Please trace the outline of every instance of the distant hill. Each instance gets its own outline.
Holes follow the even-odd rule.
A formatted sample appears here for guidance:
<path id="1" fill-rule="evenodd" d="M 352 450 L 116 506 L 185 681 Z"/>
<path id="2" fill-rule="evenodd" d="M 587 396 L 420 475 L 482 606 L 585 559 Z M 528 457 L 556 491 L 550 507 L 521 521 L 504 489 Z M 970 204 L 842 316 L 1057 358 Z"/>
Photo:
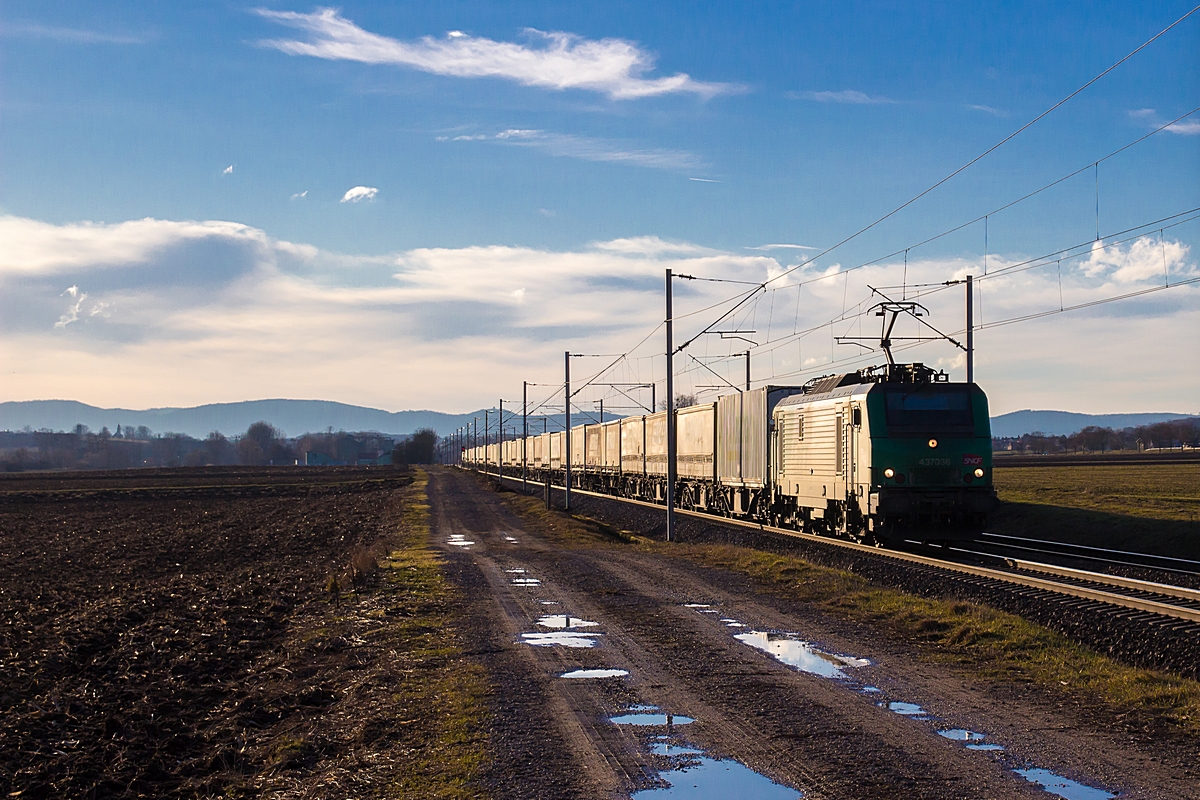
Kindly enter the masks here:
<path id="1" fill-rule="evenodd" d="M 484 410 L 455 414 L 423 410 L 392 412 L 330 401 L 273 399 L 204 405 L 190 408 L 162 408 L 139 410 L 100 408 L 74 401 L 58 400 L 36 401 L 13 401 L 0 403 L 0 429 L 17 431 L 25 428 L 69 431 L 81 422 L 95 432 L 106 426 L 114 433 L 117 426 L 145 426 L 155 433 L 176 432 L 202 439 L 215 429 L 228 436 L 243 433 L 254 422 L 264 420 L 292 436 L 328 430 L 373 431 L 388 434 L 408 434 L 424 427 L 432 428 L 441 435 L 449 435 L 478 416 L 480 435 L 483 431 Z M 505 406 L 505 429 L 513 425 L 509 416 L 511 409 Z M 495 408 L 490 413 L 494 426 Z M 539 417 L 537 431 L 541 430 Z"/>
<path id="2" fill-rule="evenodd" d="M 81 422 L 95 432 L 106 426 L 113 432 L 119 426 L 145 426 L 155 433 L 174 432 L 202 438 L 215 429 L 228 436 L 243 433 L 254 421 L 265 420 L 291 436 L 328 430 L 371 431 L 395 435 L 409 434 L 422 427 L 432 428 L 441 435 L 448 435 L 477 417 L 482 435 L 484 409 L 456 415 L 424 409 L 394 412 L 328 401 L 273 399 L 203 405 L 190 408 L 162 408 L 139 410 L 98 407 L 66 400 L 0 402 L 0 430 L 45 429 L 68 431 Z M 1150 413 L 1096 415 L 1050 410 L 1022 410 L 991 418 L 993 436 L 1012 437 L 1037 431 L 1051 435 L 1068 435 L 1090 425 L 1117 429 L 1188 417 L 1188 414 Z M 505 430 L 520 425 L 520 417 L 510 417 L 511 409 L 505 405 Z M 550 428 L 561 428 L 561 415 L 549 417 Z M 541 432 L 541 417 L 530 421 L 531 432 Z M 577 412 L 572 422 L 592 421 Z M 488 410 L 494 426 L 495 409 Z"/>
<path id="3" fill-rule="evenodd" d="M 1024 434 L 1037 432 L 1057 436 L 1074 434 L 1086 426 L 1108 427 L 1117 430 L 1128 427 L 1142 426 L 1164 421 L 1188 418 L 1195 415 L 1175 413 L 1089 414 L 1047 410 L 1020 410 L 991 418 L 992 435 L 996 437 L 1018 437 Z"/>

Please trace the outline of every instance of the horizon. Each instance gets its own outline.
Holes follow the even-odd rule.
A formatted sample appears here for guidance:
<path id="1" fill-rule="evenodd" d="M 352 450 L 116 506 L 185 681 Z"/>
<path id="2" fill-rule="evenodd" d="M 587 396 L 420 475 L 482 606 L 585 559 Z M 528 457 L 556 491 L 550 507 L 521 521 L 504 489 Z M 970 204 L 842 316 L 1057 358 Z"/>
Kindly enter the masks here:
<path id="1" fill-rule="evenodd" d="M 74 0 L 53 6 L 16 0 L 0 16 L 7 69 L 0 142 L 9 157 L 0 201 L 0 357 L 7 402 L 57 396 L 100 408 L 187 408 L 316 394 L 330 402 L 383 410 L 494 406 L 531 382 L 530 405 L 552 402 L 566 352 L 595 355 L 572 364 L 579 408 L 649 401 L 649 391 L 610 384 L 664 384 L 664 270 L 705 278 L 675 283 L 676 392 L 701 395 L 742 381 L 749 348 L 753 382 L 785 385 L 883 360 L 850 340 L 877 338 L 879 297 L 919 302 L 929 313 L 897 324 L 897 352 L 963 379 L 963 336 L 963 277 L 975 277 L 975 373 L 994 414 L 1070 407 L 1086 414 L 1148 413 L 1139 408 L 1196 405 L 1200 376 L 1177 362 L 1200 335 L 1200 74 L 1190 69 L 1200 16 L 1176 0 L 1148 7 L 1117 3 L 1003 1 L 951 7 L 720 7 L 456 2 L 412 8 L 364 0 L 326 9 L 277 0 L 255 7 L 183 7 L 125 0 L 100 7 Z M 1090 82 L 1185 15 L 1183 20 L 1089 86 Z M 954 177 L 892 216 L 884 216 L 954 173 Z"/>

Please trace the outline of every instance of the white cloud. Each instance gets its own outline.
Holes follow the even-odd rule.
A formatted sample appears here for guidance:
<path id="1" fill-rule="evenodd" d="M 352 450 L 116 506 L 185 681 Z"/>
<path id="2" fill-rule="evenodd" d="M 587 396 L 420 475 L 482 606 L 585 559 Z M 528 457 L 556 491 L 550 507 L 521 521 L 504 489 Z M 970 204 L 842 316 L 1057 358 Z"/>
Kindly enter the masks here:
<path id="1" fill-rule="evenodd" d="M 72 285 L 65 290 L 60 296 L 68 295 L 72 298 L 72 302 L 67 312 L 60 317 L 58 321 L 54 324 L 54 327 L 60 329 L 78 320 L 81 309 L 88 296 L 86 293 L 81 293 L 76 285 Z"/>
<path id="2" fill-rule="evenodd" d="M 265 235 L 260 231 L 238 223 L 214 221 L 202 222 L 157 220 L 149 218 L 108 225 L 90 222 L 55 225 L 21 217 L 0 216 L 0 240 L 6 243 L 0 250 L 0 276 L 25 274 L 30 275 L 60 274 L 82 268 L 125 268 L 131 265 L 143 264 L 165 249 L 183 242 L 206 240 L 244 241 L 259 244 L 265 242 Z"/>
<path id="3" fill-rule="evenodd" d="M 80 29 L 32 24 L 2 24 L 0 28 L 0 37 L 40 38 L 63 42 L 86 44 L 138 44 L 146 42 L 149 37 L 109 33 Z"/>
<path id="4" fill-rule="evenodd" d="M 1131 119 L 1144 121 L 1150 127 L 1157 128 L 1163 125 L 1166 121 L 1160 117 L 1155 109 L 1151 108 L 1129 110 L 1128 114 Z M 1200 135 L 1200 121 L 1185 119 L 1166 127 L 1164 131 L 1180 135 Z"/>
<path id="5" fill-rule="evenodd" d="M 378 189 L 374 187 L 368 187 L 359 185 L 347 190 L 340 201 L 342 203 L 352 202 L 355 203 L 365 200 L 373 200 L 378 193 Z"/>
<path id="6" fill-rule="evenodd" d="M 748 247 L 745 249 L 767 251 L 779 249 L 812 250 L 817 250 L 818 248 L 799 244 L 785 243 L 778 243 L 774 244 L 766 244 L 758 246 Z"/>
<path id="7" fill-rule="evenodd" d="M 978 104 L 968 104 L 966 108 L 979 111 L 996 117 L 1005 118 L 1009 117 L 1009 112 L 1005 110 L 996 108 L 990 106 Z"/>
<path id="8" fill-rule="evenodd" d="M 690 181 L 712 183 L 720 183 L 721 181 L 716 180 L 697 177 L 689 177 L 688 180 Z"/>
<path id="9" fill-rule="evenodd" d="M 1177 277 L 1195 274 L 1195 265 L 1188 265 L 1187 259 L 1190 248 L 1181 242 L 1161 240 L 1157 237 L 1143 236 L 1127 244 L 1107 247 L 1099 240 L 1094 244 L 1088 259 L 1081 263 L 1080 270 L 1090 278 L 1102 277 L 1119 284 L 1128 284 L 1155 278 L 1166 279 L 1170 274 Z"/>
<path id="10" fill-rule="evenodd" d="M 593 41 L 569 33 L 526 30 L 535 44 L 527 45 L 475 37 L 457 30 L 449 32 L 443 40 L 428 36 L 411 43 L 368 32 L 342 16 L 334 9 L 324 8 L 310 14 L 259 9 L 259 15 L 310 34 L 307 41 L 276 39 L 259 42 L 288 54 L 366 63 L 401 65 L 433 74 L 467 78 L 492 77 L 512 80 L 523 85 L 559 90 L 578 89 L 600 92 L 614 99 L 627 99 L 682 92 L 708 97 L 734 88 L 726 84 L 695 81 L 685 73 L 659 78 L 642 77 L 654 68 L 654 58 L 632 42 L 611 38 Z"/>
<path id="11" fill-rule="evenodd" d="M 685 242 L 673 242 L 664 240 L 656 236 L 642 236 L 638 237 L 621 238 L 603 242 L 596 242 L 592 244 L 593 249 L 633 256 L 661 256 L 665 255 L 686 256 L 717 255 L 720 251 Z"/>
<path id="12" fill-rule="evenodd" d="M 881 96 L 873 96 L 857 90 L 843 90 L 841 91 L 813 91 L 789 92 L 788 96 L 794 99 L 801 99 L 827 103 L 850 104 L 895 104 L 897 101 Z"/>
<path id="13" fill-rule="evenodd" d="M 231 164 L 225 168 L 222 172 L 223 175 L 228 175 L 234 173 L 234 166 Z"/>
<path id="14" fill-rule="evenodd" d="M 107 405 L 142 407 L 283 396 L 317 397 L 389 408 L 471 409 L 521 379 L 551 383 L 560 374 L 562 351 L 622 352 L 662 321 L 663 270 L 757 282 L 785 267 L 764 254 L 742 255 L 655 236 L 625 237 L 565 251 L 505 246 L 413 249 L 387 256 L 345 255 L 271 237 L 263 231 L 234 223 L 142 220 L 116 224 L 55 225 L 9 217 L 0 225 L 0 355 L 6 366 L 5 399 L 62 396 Z M 1178 371 L 1178 353 L 1160 342 L 1181 340 L 1181 332 L 1200 330 L 1200 286 L 1186 286 L 1138 299 L 977 333 L 977 369 L 996 413 L 1031 406 L 1096 412 L 1194 406 L 1200 377 Z M 852 362 L 859 349 L 833 344 L 828 327 L 797 341 L 790 334 L 872 302 L 868 284 L 896 296 L 903 265 L 891 262 L 839 275 L 839 265 L 824 263 L 797 270 L 730 318 L 723 328 L 754 330 L 757 341 L 777 340 L 754 350 L 754 374 L 786 383 L 871 362 Z M 1161 283 L 1161 250 L 1156 237 L 1062 263 L 1062 293 L 1067 306 Z M 1053 265 L 984 279 L 976 318 L 986 326 L 1002 319 L 1059 308 L 1058 268 Z M 706 308 L 749 287 L 696 281 L 677 284 L 677 341 L 681 343 L 716 316 Z M 909 283 L 935 283 L 980 272 L 979 259 L 909 260 Z M 962 288 L 920 293 L 934 324 L 953 335 L 962 325 Z M 715 360 L 744 348 L 744 343 L 703 336 L 687 350 L 736 382 L 745 362 Z M 662 379 L 661 338 L 656 336 L 630 358 L 626 381 Z M 954 369 L 959 355 L 948 343 L 931 343 L 896 355 Z M 1170 238 L 1164 243 L 1172 279 L 1198 274 L 1188 245 Z M 681 392 L 716 380 L 683 356 L 678 377 Z M 839 323 L 833 334 L 877 335 L 879 319 L 867 315 Z M 1122 390 L 1113 393 L 1111 364 L 1122 362 Z M 988 258 L 993 271 L 1018 263 L 995 253 Z M 218 274 L 210 265 L 226 260 L 241 266 Z M 895 336 L 915 336 L 916 328 L 903 320 Z"/>
<path id="15" fill-rule="evenodd" d="M 450 137 L 442 136 L 436 138 L 440 141 L 491 141 L 506 145 L 535 148 L 554 156 L 573 158 L 596 162 L 616 163 L 632 166 L 679 171 L 686 171 L 706 166 L 696 155 L 685 151 L 636 147 L 611 140 L 557 133 L 534 129 L 507 129 L 490 136 L 481 134 Z"/>
<path id="16" fill-rule="evenodd" d="M 308 191 L 307 189 L 301 192 L 292 194 L 290 198 L 291 200 L 306 198 Z"/>

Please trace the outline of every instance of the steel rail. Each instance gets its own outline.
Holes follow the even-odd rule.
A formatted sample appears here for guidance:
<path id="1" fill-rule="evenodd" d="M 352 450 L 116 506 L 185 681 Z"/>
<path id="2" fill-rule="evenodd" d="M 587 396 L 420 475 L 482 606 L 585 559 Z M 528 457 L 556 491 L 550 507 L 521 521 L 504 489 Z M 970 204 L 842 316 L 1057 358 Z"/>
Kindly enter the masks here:
<path id="1" fill-rule="evenodd" d="M 728 524 L 846 549 L 896 561 L 907 562 L 955 573 L 959 573 L 1088 600 L 1138 611 L 1200 623 L 1200 609 L 1196 609 L 1074 585 L 1008 571 L 959 563 L 901 551 L 886 550 L 853 542 L 739 520 L 683 509 L 676 509 L 676 513 L 716 523 Z M 664 505 L 572 488 L 577 494 L 664 510 Z M 552 485 L 554 489 L 562 491 L 564 487 Z"/>
<path id="2" fill-rule="evenodd" d="M 1013 568 L 1070 578 L 1074 578 L 1099 583 L 1192 601 L 1200 603 L 1200 590 L 1090 571 L 1074 569 L 1047 564 L 1016 559 L 1005 559 Z"/>

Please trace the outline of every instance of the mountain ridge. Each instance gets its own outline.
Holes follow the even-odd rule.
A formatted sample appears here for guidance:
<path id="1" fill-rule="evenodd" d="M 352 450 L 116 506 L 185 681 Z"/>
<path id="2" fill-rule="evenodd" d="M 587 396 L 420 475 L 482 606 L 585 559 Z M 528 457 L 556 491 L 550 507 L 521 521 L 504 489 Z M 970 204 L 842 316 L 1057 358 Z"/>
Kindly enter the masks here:
<path id="1" fill-rule="evenodd" d="M 173 432 L 203 438 L 215 429 L 228 436 L 243 433 L 252 423 L 263 419 L 292 436 L 329 430 L 366 431 L 400 435 L 408 434 L 427 426 L 446 436 L 478 417 L 482 429 L 485 411 L 494 417 L 495 409 L 484 409 L 456 414 L 425 409 L 390 411 L 333 401 L 274 398 L 184 407 L 158 407 L 145 409 L 103 408 L 72 400 L 0 401 L 0 429 L 13 430 L 31 429 L 70 430 L 81 423 L 98 432 L 104 426 L 115 432 L 117 425 L 146 426 L 156 433 Z M 1049 435 L 1069 435 L 1089 425 L 1122 428 L 1196 416 L 1169 412 L 1097 414 L 1051 410 L 1024 409 L 992 417 L 992 436 L 1013 437 L 1037 431 Z M 551 415 L 552 424 L 561 426 L 561 415 Z M 587 415 L 579 414 L 577 419 L 587 419 Z"/>

